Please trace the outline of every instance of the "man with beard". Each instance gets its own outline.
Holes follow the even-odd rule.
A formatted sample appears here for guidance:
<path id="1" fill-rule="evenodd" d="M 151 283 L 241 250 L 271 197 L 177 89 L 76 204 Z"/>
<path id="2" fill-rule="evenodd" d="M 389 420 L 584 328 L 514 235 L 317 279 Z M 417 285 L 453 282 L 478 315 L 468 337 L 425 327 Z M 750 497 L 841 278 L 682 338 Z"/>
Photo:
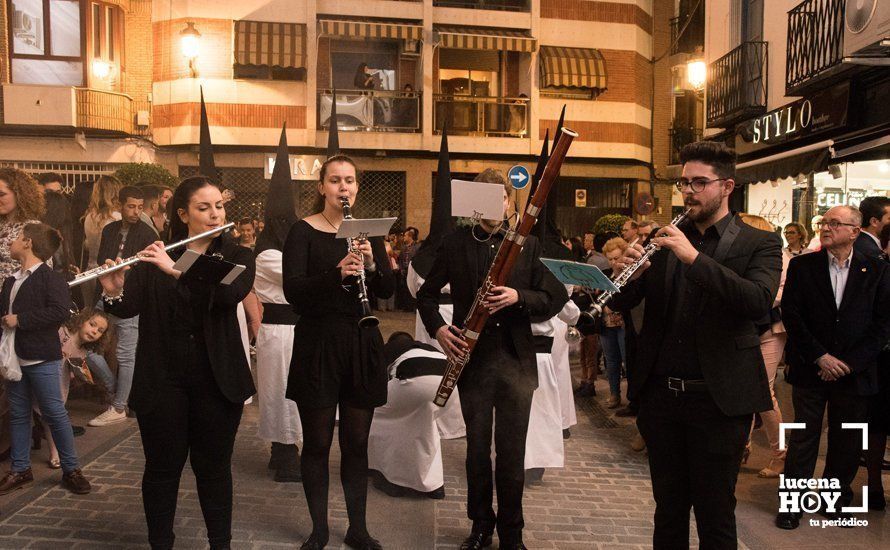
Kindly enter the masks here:
<path id="1" fill-rule="evenodd" d="M 660 248 L 609 305 L 614 310 L 628 310 L 645 298 L 646 303 L 631 394 L 637 395 L 640 403 L 637 424 L 649 451 L 650 472 L 656 504 L 653 544 L 655 549 L 688 548 L 690 508 L 694 508 L 701 547 L 713 549 L 737 548 L 734 489 L 753 413 L 773 408 L 756 326 L 768 316 L 778 289 L 782 265 L 779 236 L 745 225 L 727 205 L 734 186 L 735 152 L 714 141 L 689 144 L 681 150 L 682 176 L 676 185 L 683 196 L 689 218 L 678 227 L 668 224 L 652 239 Z M 642 256 L 639 243 L 625 252 L 624 263 L 629 265 Z"/>

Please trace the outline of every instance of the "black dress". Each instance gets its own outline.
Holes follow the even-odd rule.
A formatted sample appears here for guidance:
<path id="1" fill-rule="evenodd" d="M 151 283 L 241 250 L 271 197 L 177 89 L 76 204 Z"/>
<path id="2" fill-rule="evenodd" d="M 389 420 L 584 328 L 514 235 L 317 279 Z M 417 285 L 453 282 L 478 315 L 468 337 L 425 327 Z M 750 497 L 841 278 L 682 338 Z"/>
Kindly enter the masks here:
<path id="1" fill-rule="evenodd" d="M 287 386 L 286 397 L 297 402 L 300 407 L 317 408 L 333 407 L 342 402 L 357 408 L 372 408 L 385 404 L 388 378 L 382 354 L 382 337 L 378 328 L 359 329 L 358 322 L 362 314 L 354 276 L 343 280 L 337 265 L 347 253 L 347 239 L 337 239 L 334 233 L 319 231 L 303 220 L 293 225 L 283 248 L 283 287 L 286 298 L 300 318 L 296 325 L 293 352 Z M 366 272 L 366 285 L 376 296 L 384 299 L 393 295 L 394 281 L 382 238 L 370 238 L 376 269 L 375 273 Z"/>

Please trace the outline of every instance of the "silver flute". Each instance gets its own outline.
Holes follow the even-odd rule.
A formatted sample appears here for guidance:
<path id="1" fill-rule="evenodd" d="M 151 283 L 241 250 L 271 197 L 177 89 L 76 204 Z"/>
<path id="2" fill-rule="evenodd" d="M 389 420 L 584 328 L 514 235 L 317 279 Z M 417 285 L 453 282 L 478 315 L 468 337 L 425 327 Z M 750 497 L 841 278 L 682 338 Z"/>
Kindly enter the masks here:
<path id="1" fill-rule="evenodd" d="M 79 274 L 72 280 L 68 283 L 69 288 L 74 287 L 135 264 L 142 260 L 139 253 L 112 266 L 105 265 L 94 268 Z M 165 246 L 164 251 L 168 252 L 186 245 L 192 242 L 200 240 L 214 235 L 218 233 L 223 233 L 230 230 L 236 225 L 233 221 L 222 226 Z"/>
<path id="2" fill-rule="evenodd" d="M 613 280 L 613 284 L 617 287 L 618 291 L 605 291 L 596 298 L 593 303 L 587 311 L 581 313 L 581 316 L 585 318 L 585 321 L 593 321 L 602 315 L 607 302 L 616 294 L 620 292 L 623 288 L 630 280 L 636 271 L 642 267 L 659 248 L 654 242 L 651 242 L 644 247 L 641 257 L 632 264 L 628 266 Z M 677 226 L 687 218 L 689 210 L 687 210 L 677 216 L 671 221 L 670 225 Z"/>
<path id="3" fill-rule="evenodd" d="M 357 285 L 359 298 L 362 310 L 362 316 L 358 323 L 360 327 L 375 327 L 379 325 L 379 319 L 373 315 L 369 301 L 364 268 L 364 259 L 361 251 L 356 248 L 354 244 L 355 239 L 347 237 L 347 244 L 348 252 L 357 255 L 362 258 L 362 266 L 356 275 L 358 280 Z M 351 210 L 348 197 L 340 197 L 344 219 L 352 219 Z"/>

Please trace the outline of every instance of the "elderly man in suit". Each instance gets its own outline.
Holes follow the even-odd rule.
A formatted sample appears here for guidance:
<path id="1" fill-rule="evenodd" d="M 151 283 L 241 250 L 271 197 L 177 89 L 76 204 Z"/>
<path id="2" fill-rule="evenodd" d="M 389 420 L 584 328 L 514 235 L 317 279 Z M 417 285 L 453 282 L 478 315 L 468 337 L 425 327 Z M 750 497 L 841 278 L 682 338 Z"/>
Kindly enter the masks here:
<path id="1" fill-rule="evenodd" d="M 622 311 L 646 300 L 631 391 L 640 401 L 637 424 L 647 446 L 656 507 L 653 543 L 655 549 L 689 548 L 690 508 L 694 509 L 701 548 L 734 550 L 737 545 L 734 491 L 752 415 L 773 408 L 756 325 L 768 315 L 776 296 L 782 268 L 780 240 L 775 234 L 750 227 L 729 210 L 728 201 L 734 189 L 735 151 L 713 141 L 688 144 L 681 152 L 682 176 L 677 183 L 689 215 L 683 224 L 663 226 L 652 240 L 661 248 L 635 274 L 635 278 L 608 306 Z M 642 246 L 629 247 L 622 260 L 628 265 L 641 257 Z"/>
<path id="2" fill-rule="evenodd" d="M 797 257 L 790 262 L 781 304 L 783 320 L 789 337 L 786 378 L 793 385 L 792 396 L 796 423 L 804 423 L 806 428 L 791 431 L 785 466 L 785 478 L 799 479 L 812 477 L 815 469 L 825 410 L 828 409 L 828 448 L 823 478 L 837 478 L 841 487 L 841 497 L 836 504 L 836 512 L 824 514 L 841 520 L 846 515 L 838 511 L 852 501 L 851 483 L 857 473 L 862 434 L 858 430 L 842 429 L 842 423 L 866 422 L 868 396 L 875 394 L 878 388 L 877 356 L 890 337 L 890 269 L 885 262 L 855 250 L 854 244 L 860 236 L 862 214 L 852 206 L 837 206 L 825 213 L 821 222 L 821 251 Z M 784 529 L 796 529 L 799 524 L 799 514 L 780 512 L 775 519 L 776 525 Z"/>

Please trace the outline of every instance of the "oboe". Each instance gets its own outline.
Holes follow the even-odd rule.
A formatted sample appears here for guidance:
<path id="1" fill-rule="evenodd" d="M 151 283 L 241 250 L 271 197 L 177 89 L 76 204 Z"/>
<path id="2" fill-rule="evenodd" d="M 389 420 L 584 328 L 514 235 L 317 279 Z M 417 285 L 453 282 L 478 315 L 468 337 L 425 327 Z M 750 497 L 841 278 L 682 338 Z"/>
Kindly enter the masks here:
<path id="1" fill-rule="evenodd" d="M 69 282 L 69 288 L 74 287 L 97 278 L 135 264 L 141 260 L 141 257 L 137 254 L 118 263 L 112 266 L 100 266 L 79 274 L 75 278 Z M 212 236 L 218 233 L 223 233 L 231 229 L 236 225 L 233 221 L 224 225 L 177 242 L 165 246 L 164 251 L 168 252 L 186 245 L 192 242 Z"/>
<path id="2" fill-rule="evenodd" d="M 379 319 L 374 316 L 372 312 L 368 297 L 364 267 L 364 260 L 361 252 L 354 245 L 354 239 L 347 237 L 347 246 L 348 252 L 362 257 L 362 267 L 357 274 L 357 285 L 359 298 L 362 310 L 362 316 L 358 323 L 360 327 L 375 327 L 379 325 Z M 353 219 L 348 198 L 342 196 L 341 201 L 344 219 Z"/>
<path id="3" fill-rule="evenodd" d="M 596 298 L 588 310 L 580 314 L 588 321 L 592 321 L 601 316 L 605 307 L 607 302 L 616 294 L 620 292 L 625 285 L 629 282 L 634 273 L 640 269 L 659 248 L 654 242 L 650 242 L 643 250 L 642 256 L 632 264 L 628 266 L 613 280 L 613 284 L 617 287 L 618 291 L 605 291 Z M 671 221 L 671 225 L 677 226 L 687 218 L 689 210 L 680 214 Z"/>

